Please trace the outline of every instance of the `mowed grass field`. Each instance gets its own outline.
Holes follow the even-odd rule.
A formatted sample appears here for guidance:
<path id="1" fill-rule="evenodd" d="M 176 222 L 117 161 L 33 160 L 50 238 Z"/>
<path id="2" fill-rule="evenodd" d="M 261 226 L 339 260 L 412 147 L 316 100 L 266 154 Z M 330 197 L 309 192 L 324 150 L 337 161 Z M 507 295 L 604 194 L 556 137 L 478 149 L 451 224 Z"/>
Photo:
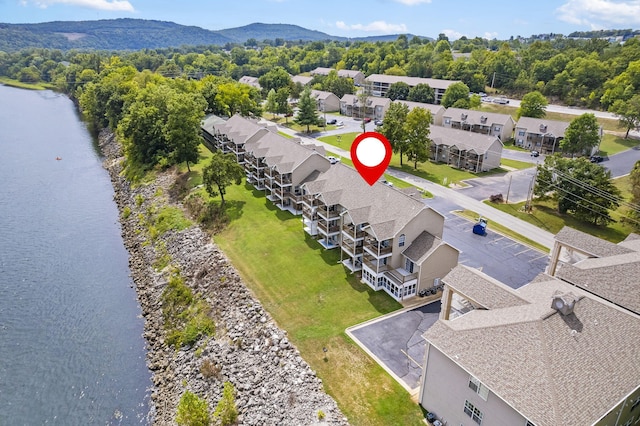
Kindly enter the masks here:
<path id="1" fill-rule="evenodd" d="M 266 199 L 263 193 L 245 184 L 228 188 L 226 198 L 232 210 L 232 220 L 225 230 L 213 238 L 230 259 L 252 291 L 282 329 L 287 330 L 289 338 L 322 380 L 326 391 L 334 397 L 352 425 L 423 425 L 423 411 L 404 389 L 362 350 L 345 335 L 345 328 L 396 310 L 402 307 L 383 292 L 374 292 L 352 275 L 340 262 L 340 250 L 327 251 L 303 231 L 301 218 L 279 210 Z"/>

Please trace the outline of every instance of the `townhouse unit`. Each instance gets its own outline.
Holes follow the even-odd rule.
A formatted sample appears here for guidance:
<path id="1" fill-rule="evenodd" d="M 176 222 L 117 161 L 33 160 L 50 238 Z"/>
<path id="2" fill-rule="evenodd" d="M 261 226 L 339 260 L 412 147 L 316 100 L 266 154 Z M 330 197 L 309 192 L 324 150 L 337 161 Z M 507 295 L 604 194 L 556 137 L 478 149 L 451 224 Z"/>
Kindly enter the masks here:
<path id="1" fill-rule="evenodd" d="M 487 135 L 483 134 L 432 125 L 430 128 L 431 150 L 431 159 L 434 161 L 445 163 L 457 168 L 466 169 L 473 172 L 485 172 L 500 166 L 503 144 L 501 140 L 496 136 Z"/>
<path id="2" fill-rule="evenodd" d="M 249 85 L 258 89 L 261 89 L 258 78 L 257 77 L 249 76 L 242 76 L 239 80 L 239 82 L 245 84 Z"/>
<path id="3" fill-rule="evenodd" d="M 340 100 L 340 110 L 341 114 L 358 118 L 369 118 L 382 120 L 391 103 L 391 99 L 372 96 L 367 97 L 365 106 L 361 101 L 357 95 L 349 94 L 345 94 Z"/>
<path id="4" fill-rule="evenodd" d="M 565 281 L 543 273 L 517 291 L 475 269 L 460 265 L 443 278 L 444 287 L 441 313 L 438 321 L 423 335 L 427 343 L 418 402 L 447 425 L 536 426 L 566 426 L 583 425 L 616 426 L 639 424 L 640 411 L 640 316 Z"/>
<path id="5" fill-rule="evenodd" d="M 416 108 L 422 108 L 431 112 L 432 123 L 441 127 L 444 114 L 446 109 L 440 105 L 424 103 L 402 100 L 396 100 L 392 102 L 401 103 L 407 105 L 410 111 Z"/>
<path id="6" fill-rule="evenodd" d="M 497 137 L 503 142 L 511 138 L 513 134 L 515 123 L 512 117 L 507 114 L 490 113 L 488 112 L 456 108 L 450 107 L 444 113 L 442 119 L 442 126 L 444 127 L 469 131 Z"/>
<path id="7" fill-rule="evenodd" d="M 338 77 L 345 78 L 351 78 L 356 86 L 362 85 L 365 79 L 364 75 L 361 71 L 355 70 L 348 70 L 342 69 L 337 71 Z M 319 75 L 329 75 L 333 68 L 318 67 L 310 72 L 310 76 Z"/>
<path id="8" fill-rule="evenodd" d="M 244 166 L 247 181 L 257 189 L 265 191 L 266 197 L 279 208 L 300 215 L 302 211 L 301 199 L 302 195 L 300 186 L 306 179 L 328 169 L 331 163 L 325 156 L 324 147 L 311 144 L 302 145 L 298 139 L 289 139 L 278 134 L 274 126 L 267 126 L 241 116 L 236 115 L 225 121 L 215 116 L 208 116 L 201 127 L 205 145 L 212 150 L 235 153 L 238 163 Z"/>
<path id="9" fill-rule="evenodd" d="M 434 104 L 440 104 L 445 91 L 452 84 L 459 82 L 458 80 L 446 80 L 427 78 L 388 75 L 380 74 L 372 74 L 365 78 L 365 80 L 370 86 L 371 92 L 374 96 L 385 97 L 390 86 L 394 83 L 403 82 L 413 87 L 419 84 L 428 84 L 434 91 L 435 97 Z"/>
<path id="10" fill-rule="evenodd" d="M 548 154 L 552 154 L 559 150 L 559 143 L 564 138 L 565 132 L 570 123 L 561 121 L 543 119 L 539 118 L 521 117 L 516 124 L 514 134 L 515 145 L 531 150 L 535 150 L 541 153 Z"/>
<path id="11" fill-rule="evenodd" d="M 399 301 L 416 296 L 422 289 L 431 288 L 449 271 L 457 264 L 459 251 L 442 240 L 444 217 L 417 198 L 380 182 L 370 186 L 351 167 L 338 163 L 302 185 L 303 197 L 303 223 L 305 232 L 315 237 L 325 249 L 340 249 L 343 264 L 352 272 L 361 272 L 361 280 L 374 290 L 384 290 L 392 297 Z"/>
<path id="12" fill-rule="evenodd" d="M 309 85 L 313 78 L 313 77 L 301 75 L 296 75 L 291 78 L 293 83 L 299 83 L 303 86 L 305 86 Z"/>
<path id="13" fill-rule="evenodd" d="M 311 90 L 311 96 L 316 102 L 318 111 L 325 112 L 336 112 L 340 110 L 340 99 L 336 95 L 331 92 L 315 90 Z"/>

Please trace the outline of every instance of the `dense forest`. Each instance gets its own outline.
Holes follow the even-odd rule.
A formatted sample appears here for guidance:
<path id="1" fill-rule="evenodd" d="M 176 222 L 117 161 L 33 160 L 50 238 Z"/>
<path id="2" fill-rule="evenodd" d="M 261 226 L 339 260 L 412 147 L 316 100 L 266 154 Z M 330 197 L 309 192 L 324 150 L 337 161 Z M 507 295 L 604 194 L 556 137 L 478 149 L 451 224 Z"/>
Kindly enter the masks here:
<path id="1" fill-rule="evenodd" d="M 201 45 L 226 45 L 234 43 L 244 43 L 251 39 L 250 44 L 255 45 L 260 41 L 266 44 L 281 45 L 286 41 L 302 43 L 312 41 L 394 41 L 398 35 L 388 35 L 350 39 L 329 35 L 323 32 L 310 30 L 296 25 L 255 23 L 240 27 L 213 31 L 194 26 L 185 26 L 171 22 L 124 18 L 120 19 L 85 21 L 59 21 L 30 24 L 16 24 L 0 23 L 0 51 L 12 52 L 28 48 L 51 48 L 65 51 L 73 49 L 102 50 L 139 50 Z"/>

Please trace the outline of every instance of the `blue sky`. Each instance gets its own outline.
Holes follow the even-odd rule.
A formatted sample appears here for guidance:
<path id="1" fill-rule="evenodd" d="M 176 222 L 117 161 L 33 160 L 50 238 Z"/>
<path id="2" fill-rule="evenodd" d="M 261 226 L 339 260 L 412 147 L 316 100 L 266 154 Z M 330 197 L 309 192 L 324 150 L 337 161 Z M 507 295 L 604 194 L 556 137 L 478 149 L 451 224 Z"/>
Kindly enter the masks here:
<path id="1" fill-rule="evenodd" d="M 184 25 L 192 25 L 212 30 L 236 27 L 256 22 L 293 24 L 338 36 L 351 37 L 386 34 L 409 33 L 424 36 L 437 37 L 439 33 L 446 33 L 453 41 L 461 36 L 506 39 L 513 35 L 526 36 L 549 32 L 567 34 L 571 32 L 598 29 L 640 28 L 640 0 L 440 0 L 353 0 L 349 1 L 331 0 L 146 0 L 0 0 L 0 23 L 28 23 L 61 20 L 88 20 L 121 18 L 125 17 L 169 21 Z"/>

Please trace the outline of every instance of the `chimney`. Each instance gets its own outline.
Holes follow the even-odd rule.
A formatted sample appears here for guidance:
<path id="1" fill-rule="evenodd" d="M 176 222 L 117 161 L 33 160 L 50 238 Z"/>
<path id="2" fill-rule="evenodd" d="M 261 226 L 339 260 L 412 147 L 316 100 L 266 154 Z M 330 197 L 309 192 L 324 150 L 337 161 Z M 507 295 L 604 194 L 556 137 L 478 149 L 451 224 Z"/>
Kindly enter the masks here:
<path id="1" fill-rule="evenodd" d="M 575 304 L 579 299 L 572 292 L 564 293 L 556 291 L 552 297 L 552 301 L 551 308 L 559 312 L 565 316 L 573 313 L 573 311 Z"/>

